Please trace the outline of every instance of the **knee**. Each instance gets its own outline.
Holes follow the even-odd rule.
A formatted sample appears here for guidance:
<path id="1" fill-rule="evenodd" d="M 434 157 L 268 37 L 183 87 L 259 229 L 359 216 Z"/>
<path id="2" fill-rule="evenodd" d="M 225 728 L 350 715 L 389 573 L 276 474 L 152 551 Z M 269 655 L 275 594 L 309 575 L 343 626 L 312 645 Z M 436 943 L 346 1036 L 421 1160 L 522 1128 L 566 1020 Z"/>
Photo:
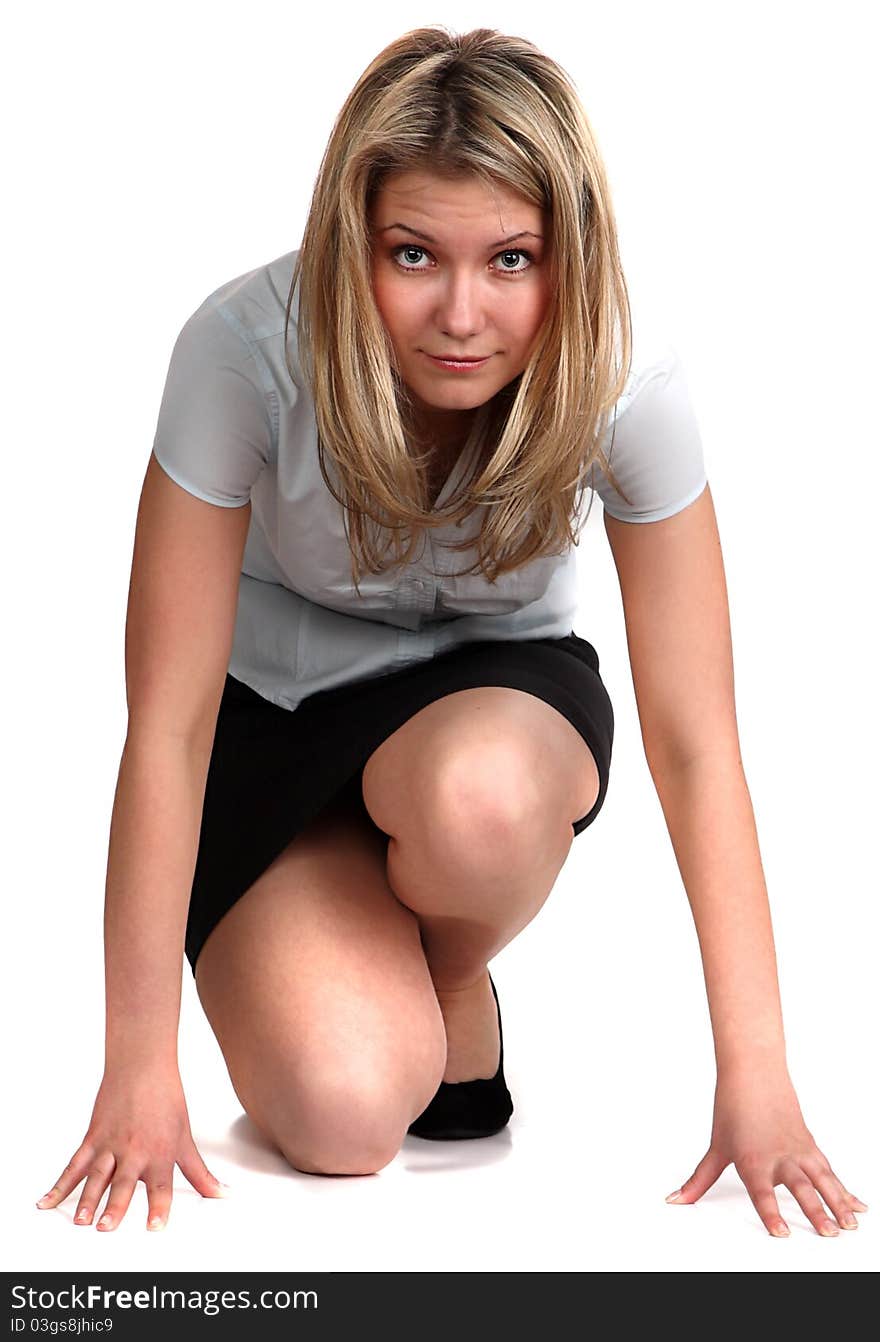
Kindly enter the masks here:
<path id="1" fill-rule="evenodd" d="M 500 862 L 507 869 L 521 857 L 525 859 L 546 832 L 548 820 L 547 806 L 528 766 L 528 761 L 514 748 L 500 742 L 495 746 L 481 746 L 479 751 L 454 752 L 435 769 L 423 792 L 425 804 L 410 811 L 408 827 L 424 853 L 442 854 L 445 863 L 451 857 L 469 865 L 475 863 L 493 868 Z"/>
<path id="2" fill-rule="evenodd" d="M 272 1126 L 275 1141 L 290 1164 L 304 1173 L 362 1175 L 376 1173 L 390 1163 L 400 1149 L 412 1118 L 405 1105 L 400 1104 L 389 1086 L 383 1093 L 375 1084 L 360 1084 L 355 1078 L 327 1075 L 318 1080 L 310 1079 L 308 1085 L 299 1084 L 292 1091 L 296 1098 Z"/>

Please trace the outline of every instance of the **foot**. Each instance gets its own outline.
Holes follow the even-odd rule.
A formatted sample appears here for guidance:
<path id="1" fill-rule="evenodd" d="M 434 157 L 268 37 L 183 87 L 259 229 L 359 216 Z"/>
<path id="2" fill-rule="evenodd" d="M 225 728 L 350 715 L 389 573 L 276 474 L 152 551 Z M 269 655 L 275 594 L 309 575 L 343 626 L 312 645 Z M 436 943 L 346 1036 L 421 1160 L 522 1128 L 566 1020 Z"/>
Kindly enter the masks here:
<path id="1" fill-rule="evenodd" d="M 447 1061 L 443 1081 L 452 1083 L 479 1078 L 491 1079 L 497 1071 L 500 1057 L 500 1045 L 497 1007 L 487 969 L 474 984 L 455 990 L 435 989 L 444 1019 L 447 1039 Z"/>

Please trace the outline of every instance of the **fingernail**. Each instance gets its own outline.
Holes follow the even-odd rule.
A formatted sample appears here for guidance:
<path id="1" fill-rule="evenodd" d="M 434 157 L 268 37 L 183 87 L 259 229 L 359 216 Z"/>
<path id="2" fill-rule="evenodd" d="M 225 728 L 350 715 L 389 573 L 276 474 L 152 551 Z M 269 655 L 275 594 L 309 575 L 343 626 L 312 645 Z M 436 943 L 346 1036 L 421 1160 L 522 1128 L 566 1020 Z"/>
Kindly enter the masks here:
<path id="1" fill-rule="evenodd" d="M 88 1209 L 83 1209 L 78 1212 L 75 1218 L 77 1222 L 84 1222 L 89 1220 L 90 1213 L 89 1213 Z"/>
<path id="2" fill-rule="evenodd" d="M 36 1204 L 37 1207 L 40 1207 L 47 1202 L 51 1200 L 52 1196 L 52 1193 L 47 1193 L 40 1198 Z"/>
<path id="3" fill-rule="evenodd" d="M 231 1186 L 218 1180 L 216 1182 L 216 1186 L 221 1196 L 228 1196 L 231 1191 Z"/>
<path id="4" fill-rule="evenodd" d="M 868 1210 L 867 1204 L 862 1203 L 859 1199 L 855 1198 L 853 1200 L 856 1205 L 858 1210 L 864 1211 Z"/>
<path id="5" fill-rule="evenodd" d="M 839 1234 L 839 1227 L 831 1223 L 826 1223 L 819 1227 L 821 1235 L 830 1236 L 835 1236 Z"/>
<path id="6" fill-rule="evenodd" d="M 665 1199 L 666 1203 L 671 1203 L 677 1201 L 680 1197 L 683 1189 L 679 1189 L 669 1194 Z"/>
<path id="7" fill-rule="evenodd" d="M 785 1237 L 790 1236 L 790 1229 L 784 1222 L 778 1222 L 771 1233 L 775 1236 L 780 1237 Z"/>
<path id="8" fill-rule="evenodd" d="M 105 1214 L 100 1219 L 98 1223 L 98 1229 L 106 1229 L 111 1227 L 113 1223 L 113 1219 L 112 1216 Z"/>
<path id="9" fill-rule="evenodd" d="M 148 1227 L 149 1230 L 157 1230 L 164 1227 L 165 1223 L 161 1216 L 158 1215 L 153 1217 L 149 1220 Z"/>
<path id="10" fill-rule="evenodd" d="M 842 1218 L 842 1223 L 845 1228 L 858 1228 L 858 1223 L 855 1217 L 850 1213 L 846 1213 Z"/>

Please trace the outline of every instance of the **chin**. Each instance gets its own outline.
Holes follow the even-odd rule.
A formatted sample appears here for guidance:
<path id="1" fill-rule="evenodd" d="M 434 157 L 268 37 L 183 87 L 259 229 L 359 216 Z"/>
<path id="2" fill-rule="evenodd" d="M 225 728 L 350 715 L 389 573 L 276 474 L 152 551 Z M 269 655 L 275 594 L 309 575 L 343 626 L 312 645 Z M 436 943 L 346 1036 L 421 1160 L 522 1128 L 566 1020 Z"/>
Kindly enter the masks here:
<path id="1" fill-rule="evenodd" d="M 462 413 L 478 408 L 490 400 L 493 393 L 476 397 L 452 399 L 441 403 L 434 401 L 430 402 L 422 400 L 430 409 L 437 412 Z"/>

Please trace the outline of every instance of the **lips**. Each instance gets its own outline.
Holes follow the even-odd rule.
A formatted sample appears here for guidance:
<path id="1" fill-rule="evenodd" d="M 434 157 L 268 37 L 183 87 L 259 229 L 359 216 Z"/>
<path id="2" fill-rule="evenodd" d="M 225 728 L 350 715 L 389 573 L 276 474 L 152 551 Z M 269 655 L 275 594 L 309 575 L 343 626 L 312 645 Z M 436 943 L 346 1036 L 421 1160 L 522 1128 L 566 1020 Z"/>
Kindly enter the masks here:
<path id="1" fill-rule="evenodd" d="M 469 358 L 465 360 L 447 358 L 426 353 L 426 357 L 430 359 L 435 368 L 450 374 L 463 376 L 466 372 L 475 372 L 483 369 L 491 356 L 486 356 L 479 358 Z"/>

